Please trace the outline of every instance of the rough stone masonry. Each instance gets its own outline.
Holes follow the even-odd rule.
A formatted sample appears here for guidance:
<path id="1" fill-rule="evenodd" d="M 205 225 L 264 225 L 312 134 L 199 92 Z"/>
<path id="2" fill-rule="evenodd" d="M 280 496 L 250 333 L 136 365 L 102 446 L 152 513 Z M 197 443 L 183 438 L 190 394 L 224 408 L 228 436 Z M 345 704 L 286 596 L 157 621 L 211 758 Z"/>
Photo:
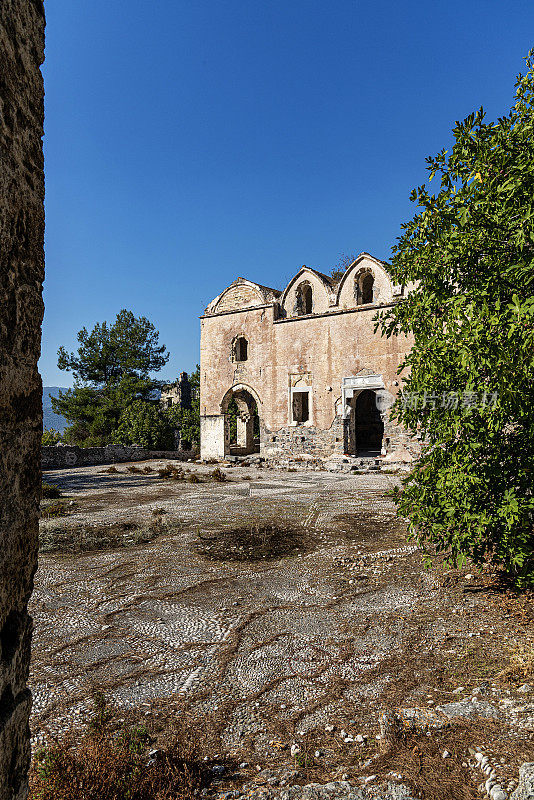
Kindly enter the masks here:
<path id="1" fill-rule="evenodd" d="M 40 67 L 44 57 L 44 10 L 42 0 L 3 0 L 0 4 L 0 450 L 1 468 L 0 507 L 0 800 L 21 800 L 27 796 L 27 773 L 30 756 L 28 720 L 32 698 L 26 684 L 29 666 L 32 623 L 27 608 L 37 562 L 38 516 L 40 483 L 40 440 L 42 428 L 41 383 L 37 369 L 43 311 L 42 284 L 44 277 L 44 182 L 42 145 L 44 96 Z"/>

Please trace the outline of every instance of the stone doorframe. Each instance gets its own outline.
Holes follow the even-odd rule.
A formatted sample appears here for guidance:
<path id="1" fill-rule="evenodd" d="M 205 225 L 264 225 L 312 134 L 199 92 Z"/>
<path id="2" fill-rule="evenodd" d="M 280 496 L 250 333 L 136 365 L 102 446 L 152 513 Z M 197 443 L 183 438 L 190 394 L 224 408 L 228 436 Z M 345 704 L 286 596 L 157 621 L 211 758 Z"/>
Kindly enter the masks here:
<path id="1" fill-rule="evenodd" d="M 342 415 L 344 420 L 349 419 L 351 411 L 350 400 L 361 391 L 365 389 L 375 390 L 380 389 L 385 389 L 385 386 L 382 375 L 366 370 L 359 375 L 352 377 L 346 377 L 342 378 Z"/>
<path id="2" fill-rule="evenodd" d="M 389 394 L 386 390 L 382 375 L 365 368 L 356 376 L 342 378 L 342 407 L 344 450 L 345 454 L 356 455 L 356 433 L 351 424 L 351 415 L 355 406 L 356 397 L 364 390 L 370 390 L 376 393 L 378 399 L 382 399 Z M 387 403 L 379 411 L 384 422 L 387 417 L 386 408 L 391 403 Z M 356 419 L 353 415 L 352 424 L 356 425 Z"/>

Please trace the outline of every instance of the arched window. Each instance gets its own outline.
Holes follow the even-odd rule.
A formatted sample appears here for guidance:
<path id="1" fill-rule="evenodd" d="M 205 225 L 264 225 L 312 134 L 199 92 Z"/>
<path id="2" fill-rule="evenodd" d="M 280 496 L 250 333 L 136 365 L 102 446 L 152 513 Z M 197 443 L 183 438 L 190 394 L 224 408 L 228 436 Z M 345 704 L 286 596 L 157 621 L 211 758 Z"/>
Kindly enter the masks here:
<path id="1" fill-rule="evenodd" d="M 297 287 L 296 294 L 296 311 L 297 315 L 304 315 L 311 314 L 313 309 L 313 293 L 311 285 L 307 282 L 303 282 Z"/>
<path id="2" fill-rule="evenodd" d="M 357 275 L 355 281 L 355 294 L 357 305 L 368 304 L 372 303 L 374 299 L 374 275 L 369 271 L 365 271 Z"/>
<path id="3" fill-rule="evenodd" d="M 247 339 L 243 336 L 238 336 L 234 341 L 232 350 L 233 360 L 237 362 L 242 362 L 248 360 L 248 343 Z"/>

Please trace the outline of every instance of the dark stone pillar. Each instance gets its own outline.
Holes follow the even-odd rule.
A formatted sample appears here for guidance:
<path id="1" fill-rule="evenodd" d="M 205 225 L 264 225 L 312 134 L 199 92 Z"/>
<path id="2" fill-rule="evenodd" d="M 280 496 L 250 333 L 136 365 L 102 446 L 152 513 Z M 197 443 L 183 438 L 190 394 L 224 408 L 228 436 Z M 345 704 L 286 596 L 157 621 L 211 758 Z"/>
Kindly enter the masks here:
<path id="1" fill-rule="evenodd" d="M 0 5 L 0 598 L 0 800 L 23 800 L 27 794 L 27 773 L 30 755 L 28 722 L 32 698 L 26 685 L 30 657 L 31 621 L 27 609 L 37 562 L 38 520 L 40 481 L 40 440 L 42 428 L 42 387 L 37 369 L 43 308 L 41 288 L 44 275 L 44 183 L 42 144 L 43 122 L 43 88 L 40 70 L 44 51 L 44 10 L 41 0 L 1 0 Z"/>

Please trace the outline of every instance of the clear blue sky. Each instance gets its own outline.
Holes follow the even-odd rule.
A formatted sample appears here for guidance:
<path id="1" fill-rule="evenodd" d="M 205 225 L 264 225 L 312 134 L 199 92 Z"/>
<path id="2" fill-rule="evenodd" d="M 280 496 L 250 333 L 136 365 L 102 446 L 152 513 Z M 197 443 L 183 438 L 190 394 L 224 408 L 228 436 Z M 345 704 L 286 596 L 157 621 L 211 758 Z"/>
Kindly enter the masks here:
<path id="1" fill-rule="evenodd" d="M 71 375 L 56 369 L 57 346 L 75 349 L 77 330 L 114 317 L 122 307 L 151 319 L 172 355 L 161 376 L 171 378 L 198 362 L 199 316 L 209 301 L 239 275 L 276 287 L 283 287 L 303 263 L 327 271 L 343 253 L 367 251 L 387 260 L 402 223 L 415 213 L 408 199 L 412 187 L 425 181 L 425 157 L 449 145 L 452 124 L 483 104 L 492 119 L 507 112 L 512 102 L 514 80 L 534 39 L 534 3 L 530 0 L 404 0 L 186 0 L 47 0 L 45 157 L 47 200 L 45 315 L 41 369 L 45 385 L 71 385 Z"/>

